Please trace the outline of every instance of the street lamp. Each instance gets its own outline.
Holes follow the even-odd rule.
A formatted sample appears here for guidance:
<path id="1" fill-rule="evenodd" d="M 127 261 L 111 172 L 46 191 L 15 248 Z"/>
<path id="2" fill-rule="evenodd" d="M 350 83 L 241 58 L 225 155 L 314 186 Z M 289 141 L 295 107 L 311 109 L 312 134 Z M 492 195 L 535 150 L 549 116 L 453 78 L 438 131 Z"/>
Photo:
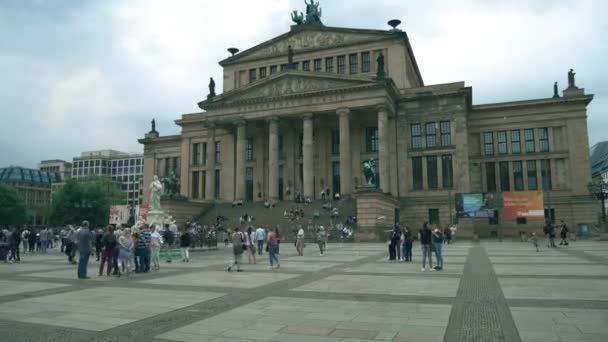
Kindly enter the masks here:
<path id="1" fill-rule="evenodd" d="M 602 180 L 596 180 L 598 181 L 593 181 L 588 184 L 588 188 L 589 192 L 593 194 L 596 198 L 601 201 L 602 217 L 602 223 L 606 223 L 606 217 L 605 200 L 608 199 L 608 184 Z"/>

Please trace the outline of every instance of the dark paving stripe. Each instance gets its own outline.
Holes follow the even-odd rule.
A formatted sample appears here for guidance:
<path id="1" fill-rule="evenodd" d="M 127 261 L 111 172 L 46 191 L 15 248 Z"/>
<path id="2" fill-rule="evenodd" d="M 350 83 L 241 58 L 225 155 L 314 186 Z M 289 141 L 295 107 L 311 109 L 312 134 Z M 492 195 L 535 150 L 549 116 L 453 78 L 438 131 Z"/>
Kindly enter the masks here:
<path id="1" fill-rule="evenodd" d="M 453 303 L 449 322 L 444 337 L 444 342 L 477 341 L 481 342 L 492 341 L 521 342 L 520 337 L 501 289 L 489 259 L 483 247 L 474 245 L 470 250 L 456 297 Z"/>
<path id="2" fill-rule="evenodd" d="M 531 307 L 554 308 L 588 309 L 608 310 L 608 301 L 588 300 L 547 299 L 506 299 L 510 307 Z"/>
<path id="3" fill-rule="evenodd" d="M 401 303 L 434 304 L 444 304 L 451 305 L 454 299 L 449 297 L 438 297 L 426 296 L 404 295 L 361 294 L 345 293 L 339 293 L 295 291 L 290 291 L 287 293 L 283 292 L 276 294 L 277 296 L 295 298 L 333 300 L 342 300 L 362 302 L 378 302 Z"/>

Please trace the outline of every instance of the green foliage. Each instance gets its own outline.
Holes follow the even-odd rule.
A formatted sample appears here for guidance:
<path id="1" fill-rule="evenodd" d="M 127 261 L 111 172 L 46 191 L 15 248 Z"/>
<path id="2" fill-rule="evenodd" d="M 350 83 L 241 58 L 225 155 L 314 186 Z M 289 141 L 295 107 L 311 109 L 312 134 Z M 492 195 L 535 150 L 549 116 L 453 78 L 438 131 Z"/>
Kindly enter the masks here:
<path id="1" fill-rule="evenodd" d="M 65 185 L 56 191 L 53 196 L 51 210 L 50 223 L 56 225 L 61 225 L 69 223 L 74 224 L 79 224 L 84 220 L 88 220 L 93 226 L 106 224 L 108 221 L 110 206 L 122 204 L 126 203 L 126 194 L 121 192 L 117 184 L 113 182 L 108 177 L 92 176 L 84 178 L 67 180 Z"/>
<path id="2" fill-rule="evenodd" d="M 18 194 L 15 188 L 11 186 L 3 184 L 0 184 L 0 225 L 15 225 L 22 224 L 27 222 L 27 210 L 24 201 Z"/>

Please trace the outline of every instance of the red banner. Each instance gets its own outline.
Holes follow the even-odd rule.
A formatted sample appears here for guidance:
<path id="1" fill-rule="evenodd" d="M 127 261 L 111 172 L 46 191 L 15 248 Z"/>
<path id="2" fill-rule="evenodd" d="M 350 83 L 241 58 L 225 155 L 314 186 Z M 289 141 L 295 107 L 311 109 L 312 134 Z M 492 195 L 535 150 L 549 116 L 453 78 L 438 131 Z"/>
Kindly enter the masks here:
<path id="1" fill-rule="evenodd" d="M 147 220 L 147 216 L 149 209 L 149 205 L 147 204 L 140 204 L 138 208 L 139 209 L 138 212 L 137 216 L 135 219 L 136 223 L 137 222 L 139 217 L 141 217 L 144 219 L 142 220 Z"/>
<path id="2" fill-rule="evenodd" d="M 503 219 L 507 220 L 519 218 L 544 218 L 544 208 L 543 191 L 518 191 L 516 192 L 502 192 L 503 204 Z"/>

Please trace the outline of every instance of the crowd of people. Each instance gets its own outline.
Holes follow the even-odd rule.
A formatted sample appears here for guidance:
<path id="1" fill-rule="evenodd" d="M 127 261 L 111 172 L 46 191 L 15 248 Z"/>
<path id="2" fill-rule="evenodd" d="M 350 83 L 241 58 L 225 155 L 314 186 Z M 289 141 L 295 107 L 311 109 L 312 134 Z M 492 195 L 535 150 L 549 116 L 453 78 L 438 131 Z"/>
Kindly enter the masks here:
<path id="1" fill-rule="evenodd" d="M 420 242 L 422 257 L 422 266 L 421 271 L 432 270 L 438 271 L 443 270 L 443 261 L 442 248 L 443 244 L 452 242 L 456 234 L 456 226 L 446 227 L 443 231 L 436 226 L 428 224 L 426 221 L 415 237 L 407 226 L 402 226 L 399 222 L 389 234 L 388 243 L 389 260 L 394 261 L 412 262 L 412 251 L 415 238 Z M 433 268 L 433 254 L 435 254 L 436 264 Z M 428 261 L 428 268 L 426 266 Z"/>

